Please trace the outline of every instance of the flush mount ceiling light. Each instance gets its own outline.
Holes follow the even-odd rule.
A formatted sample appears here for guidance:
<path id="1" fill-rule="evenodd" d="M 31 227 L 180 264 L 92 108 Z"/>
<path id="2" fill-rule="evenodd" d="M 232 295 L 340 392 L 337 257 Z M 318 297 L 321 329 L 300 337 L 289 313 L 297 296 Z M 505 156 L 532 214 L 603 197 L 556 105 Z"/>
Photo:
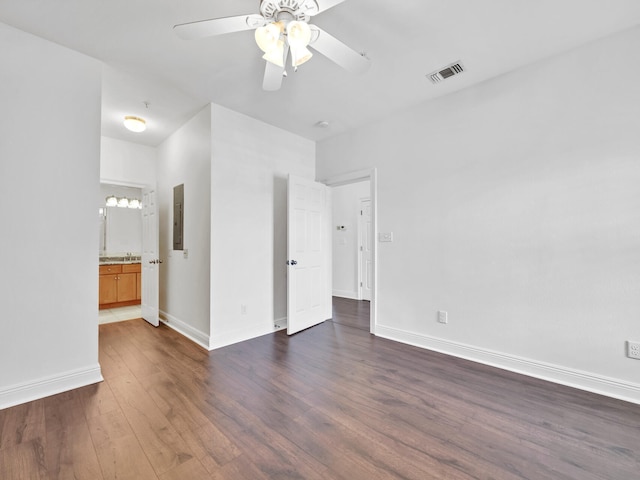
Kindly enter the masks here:
<path id="1" fill-rule="evenodd" d="M 143 132 L 146 128 L 146 121 L 140 117 L 134 116 L 124 116 L 124 126 L 129 130 L 133 132 L 138 133 Z"/>
<path id="2" fill-rule="evenodd" d="M 267 61 L 263 82 L 263 89 L 269 91 L 278 90 L 281 86 L 283 77 L 288 76 L 285 67 L 289 56 L 294 71 L 313 56 L 308 46 L 347 70 L 356 73 L 363 73 L 370 65 L 369 59 L 363 54 L 357 52 L 317 26 L 309 24 L 313 17 L 345 1 L 346 0 L 260 0 L 259 14 L 252 14 L 198 21 L 175 25 L 174 30 L 176 34 L 185 39 L 194 39 L 254 29 L 256 42 L 264 54 L 262 58 Z"/>

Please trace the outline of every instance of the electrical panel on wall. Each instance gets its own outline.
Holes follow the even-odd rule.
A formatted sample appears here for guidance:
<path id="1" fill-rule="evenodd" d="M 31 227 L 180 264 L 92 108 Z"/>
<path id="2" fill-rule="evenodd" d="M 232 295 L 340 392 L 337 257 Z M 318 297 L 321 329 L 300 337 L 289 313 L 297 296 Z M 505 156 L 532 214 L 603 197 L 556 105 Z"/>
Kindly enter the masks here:
<path id="1" fill-rule="evenodd" d="M 173 250 L 183 250 L 183 236 L 184 228 L 183 230 L 184 208 L 184 184 L 182 184 L 174 187 L 173 196 Z"/>

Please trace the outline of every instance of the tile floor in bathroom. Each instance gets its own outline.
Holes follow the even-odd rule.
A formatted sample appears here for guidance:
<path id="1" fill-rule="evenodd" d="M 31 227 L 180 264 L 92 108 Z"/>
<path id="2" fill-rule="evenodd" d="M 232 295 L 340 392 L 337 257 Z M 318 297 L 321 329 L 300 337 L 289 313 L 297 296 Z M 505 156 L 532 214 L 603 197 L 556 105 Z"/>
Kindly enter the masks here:
<path id="1" fill-rule="evenodd" d="M 141 318 L 141 305 L 135 305 L 133 306 L 129 306 L 109 309 L 99 310 L 99 324 L 104 324 L 139 318 Z"/>

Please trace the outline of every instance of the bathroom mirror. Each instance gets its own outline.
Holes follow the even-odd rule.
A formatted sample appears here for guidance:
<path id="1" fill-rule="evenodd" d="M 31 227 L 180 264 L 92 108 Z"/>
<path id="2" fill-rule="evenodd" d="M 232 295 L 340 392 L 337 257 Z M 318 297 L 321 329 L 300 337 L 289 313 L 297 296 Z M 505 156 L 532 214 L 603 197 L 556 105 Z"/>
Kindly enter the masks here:
<path id="1" fill-rule="evenodd" d="M 115 197 L 116 199 L 141 200 L 143 191 L 139 188 L 127 187 L 107 184 L 101 184 L 101 194 L 98 207 L 100 236 L 99 245 L 99 256 L 109 256 L 128 255 L 139 256 L 142 249 L 142 211 L 135 204 L 133 209 L 127 206 L 107 206 L 106 198 Z"/>

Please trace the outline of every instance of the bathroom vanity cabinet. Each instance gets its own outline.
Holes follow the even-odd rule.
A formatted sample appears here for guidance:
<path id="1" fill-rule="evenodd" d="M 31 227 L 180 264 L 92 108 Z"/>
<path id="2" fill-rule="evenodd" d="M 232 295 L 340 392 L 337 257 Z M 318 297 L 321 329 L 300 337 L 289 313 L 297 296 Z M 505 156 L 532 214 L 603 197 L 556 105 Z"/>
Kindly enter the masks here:
<path id="1" fill-rule="evenodd" d="M 99 308 L 101 309 L 140 304 L 141 296 L 141 263 L 126 264 L 108 264 L 99 266 Z"/>

